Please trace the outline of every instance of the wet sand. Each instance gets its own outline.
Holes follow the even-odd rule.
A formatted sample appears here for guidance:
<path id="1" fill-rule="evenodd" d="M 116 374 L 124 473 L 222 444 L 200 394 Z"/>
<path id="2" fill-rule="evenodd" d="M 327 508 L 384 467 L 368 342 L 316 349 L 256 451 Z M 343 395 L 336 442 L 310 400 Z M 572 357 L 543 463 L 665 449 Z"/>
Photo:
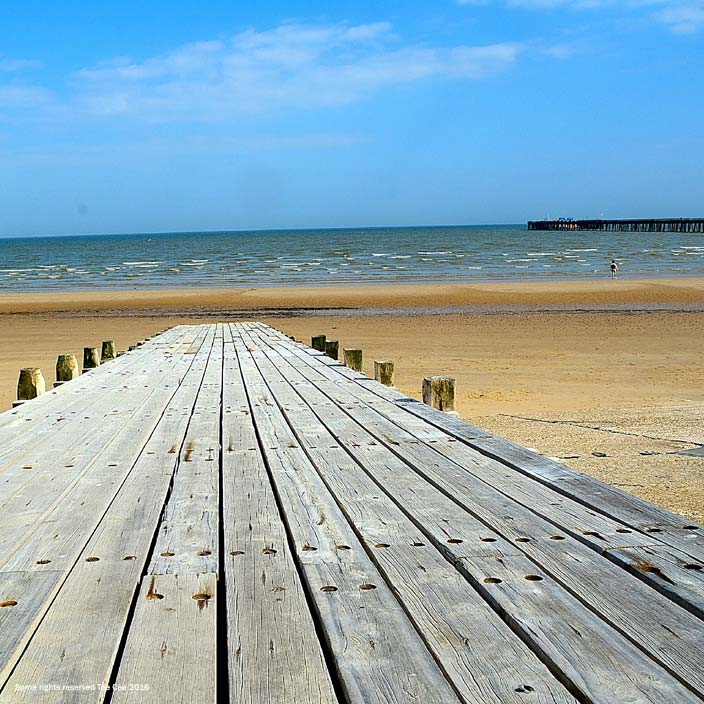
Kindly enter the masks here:
<path id="1" fill-rule="evenodd" d="M 305 341 L 318 332 L 340 339 L 341 345 L 364 348 L 366 371 L 370 374 L 374 358 L 395 359 L 397 387 L 418 398 L 423 375 L 446 373 L 457 377 L 459 415 L 553 457 L 560 457 L 567 464 L 701 522 L 704 518 L 704 457 L 678 454 L 704 446 L 704 350 L 700 340 L 704 319 L 704 279 L 420 286 L 294 288 L 0 295 L 0 408 L 6 409 L 14 398 L 19 367 L 40 366 L 50 385 L 57 353 L 71 351 L 78 355 L 83 347 L 111 337 L 121 350 L 155 331 L 177 323 L 249 318 L 263 320 Z"/>
<path id="2" fill-rule="evenodd" d="M 269 311 L 278 314 L 321 312 L 326 309 L 366 311 L 404 309 L 410 314 L 416 309 L 458 308 L 476 311 L 605 309 L 609 307 L 635 309 L 667 308 L 704 310 L 704 278 L 682 278 L 678 279 L 661 279 L 498 283 L 343 286 L 207 289 L 95 291 L 58 293 L 0 294 L 0 314 L 48 312 L 85 315 L 89 313 L 134 316 L 194 313 L 201 314 L 236 311 Z"/>

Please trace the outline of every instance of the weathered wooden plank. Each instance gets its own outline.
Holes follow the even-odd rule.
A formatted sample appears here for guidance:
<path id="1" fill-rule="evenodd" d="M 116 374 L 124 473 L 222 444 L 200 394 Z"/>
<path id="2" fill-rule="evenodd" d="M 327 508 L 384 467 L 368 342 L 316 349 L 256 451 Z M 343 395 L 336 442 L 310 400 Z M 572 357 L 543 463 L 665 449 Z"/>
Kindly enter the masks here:
<path id="1" fill-rule="evenodd" d="M 151 703 L 176 702 L 194 702 L 204 703 L 217 701 L 217 601 L 219 597 L 216 574 L 180 574 L 154 575 L 144 577 L 114 686 L 112 701 L 116 704 L 127 702 Z"/>
<path id="2" fill-rule="evenodd" d="M 94 451 L 92 455 L 84 453 L 71 469 L 62 469 L 47 470 L 41 482 L 39 478 L 31 481 L 4 506 L 0 521 L 2 531 L 0 541 L 0 563 L 4 563 L 12 557 L 43 524 L 48 517 L 61 506 L 70 504 L 79 489 L 79 485 L 104 486 L 107 490 L 118 481 L 118 477 L 125 470 L 123 458 L 106 457 L 100 453 L 104 448 L 99 445 L 91 445 L 86 449 Z M 117 431 L 129 428 L 129 416 L 125 415 L 115 423 Z M 147 416 L 151 414 L 151 409 L 143 409 L 137 413 L 147 423 Z M 58 550 L 60 546 L 55 533 L 51 543 Z M 70 516 L 71 522 L 80 520 L 79 516 Z M 151 397 L 152 401 L 156 402 L 157 398 Z"/>
<path id="3" fill-rule="evenodd" d="M 495 458 L 547 485 L 559 492 L 567 495 L 597 510 L 640 530 L 659 527 L 663 529 L 657 536 L 658 540 L 686 550 L 693 542 L 698 550 L 702 548 L 701 527 L 686 521 L 680 516 L 641 499 L 606 483 L 586 476 L 557 462 L 503 438 L 488 433 L 455 418 L 444 415 L 418 405 L 403 406 L 408 412 L 422 417 L 487 455 Z M 682 528 L 690 524 L 693 528 Z"/>
<path id="4" fill-rule="evenodd" d="M 599 701 L 608 704 L 615 702 L 650 702 L 654 704 L 676 704 L 702 701 L 697 695 L 656 667 L 648 657 L 624 638 L 614 637 L 615 631 L 601 620 L 592 618 L 575 618 L 578 612 L 570 595 L 555 581 L 535 567 L 534 563 L 524 557 L 509 557 L 505 559 L 485 558 L 483 575 L 479 584 L 489 598 L 505 613 L 508 620 L 521 628 L 528 638 L 539 639 L 550 652 L 554 665 L 568 676 L 586 701 Z M 475 558 L 467 558 L 475 564 L 475 572 L 480 572 L 482 564 Z M 599 681 L 595 682 L 600 676 L 608 679 Z"/>
<path id="5" fill-rule="evenodd" d="M 10 426 L 21 428 L 27 423 L 31 431 L 46 418 L 51 416 L 59 400 L 63 397 L 63 403 L 73 402 L 74 394 L 66 392 L 64 389 L 89 388 L 96 378 L 108 377 L 116 372 L 115 365 L 106 365 L 96 370 L 89 376 L 79 376 L 70 385 L 61 387 L 63 391 L 56 388 L 56 392 L 49 392 L 33 400 L 31 404 L 24 404 L 18 408 L 0 413 L 0 433 Z M 188 327 L 192 330 L 197 329 L 192 326 L 177 326 L 153 342 L 152 351 L 167 345 L 171 345 L 176 336 L 182 335 L 184 330 Z M 137 354 L 126 356 L 120 359 L 119 366 L 127 365 L 148 350 L 146 349 Z"/>
<path id="6" fill-rule="evenodd" d="M 103 701 L 102 688 L 117 671 L 115 699 L 213 701 L 226 695 L 240 702 L 337 701 L 464 701 L 469 702 L 562 701 L 688 704 L 703 693 L 701 621 L 689 613 L 702 591 L 702 572 L 690 557 L 645 530 L 618 531 L 625 522 L 472 449 L 455 431 L 404 408 L 415 404 L 394 394 L 377 394 L 373 382 L 306 351 L 265 326 L 245 325 L 192 328 L 188 345 L 163 351 L 157 338 L 139 348 L 144 357 L 129 363 L 136 383 L 125 391 L 120 433 L 101 428 L 99 398 L 94 417 L 78 417 L 91 398 L 74 400 L 73 440 L 64 445 L 86 470 L 69 488 L 57 467 L 36 475 L 52 480 L 28 497 L 30 513 L 45 499 L 62 500 L 42 511 L 36 527 L 25 525 L 0 576 L 0 649 L 5 665 L 0 701 L 15 702 L 47 696 L 63 701 Z M 37 693 L 22 686 L 39 681 L 57 683 L 93 682 L 93 692 Z M 44 441 L 59 430 L 48 403 L 38 426 L 45 438 L 27 451 L 42 458 Z M 140 596 L 135 596 L 165 504 L 169 504 L 150 567 L 167 573 L 144 576 Z M 162 364 L 179 388 L 155 390 L 148 372 Z M 117 371 L 99 381 L 97 369 L 86 396 L 121 386 Z M 31 514 L 18 511 L 0 518 L 0 541 Z M 642 571 L 671 601 L 628 573 Z M 15 461 L 7 476 L 22 484 L 22 470 Z M 15 416 L 0 432 L 23 427 Z M 470 430 L 473 442 L 493 439 Z M 214 355 L 208 347 L 217 333 Z"/>
<path id="7" fill-rule="evenodd" d="M 80 526 L 87 520 L 98 519 L 100 514 L 92 517 L 85 499 L 92 494 L 99 500 L 104 496 L 109 497 L 110 486 L 116 490 L 139 450 L 137 442 L 140 437 L 147 437 L 149 429 L 155 422 L 191 360 L 174 358 L 164 369 L 165 376 L 172 375 L 171 380 L 162 387 L 156 395 L 151 394 L 152 406 L 140 406 L 136 415 L 123 414 L 113 427 L 118 431 L 114 437 L 106 436 L 104 446 L 89 444 L 76 466 L 69 468 L 56 467 L 54 476 L 47 474 L 48 480 L 45 485 L 32 486 L 15 495 L 10 503 L 6 503 L 0 516 L 0 564 L 5 563 L 16 555 L 14 564 L 4 566 L 3 570 L 23 569 L 22 564 L 34 564 L 35 560 L 53 559 L 53 569 L 59 569 L 59 562 L 74 559 L 75 555 L 68 547 Z"/>
<path id="8" fill-rule="evenodd" d="M 703 687 L 701 655 L 702 633 L 699 620 L 574 539 L 561 535 L 559 540 L 550 538 L 555 534 L 554 526 L 524 507 L 509 499 L 426 445 L 417 441 L 382 416 L 369 416 L 373 411 L 359 403 L 341 404 L 344 411 L 374 435 L 376 441 L 384 445 L 411 466 L 414 470 L 459 505 L 501 536 L 512 541 L 528 537 L 528 542 L 516 542 L 517 547 L 541 565 L 544 570 L 591 608 L 597 610 L 604 619 L 618 628 L 682 681 L 702 692 Z M 299 369 L 305 375 L 309 359 L 299 358 L 296 350 L 291 350 L 293 358 L 307 363 Z M 332 394 L 340 393 L 340 384 L 330 384 L 327 391 Z"/>
<path id="9" fill-rule="evenodd" d="M 401 394 L 397 394 L 365 377 L 358 379 L 359 385 L 371 391 L 381 398 L 397 401 L 401 407 L 409 413 L 415 415 L 444 430 L 488 456 L 496 459 L 592 509 L 626 525 L 633 529 L 649 533 L 654 540 L 679 549 L 700 560 L 704 560 L 704 528 L 673 513 L 642 500 L 617 488 L 582 474 L 548 458 L 474 426 L 454 417 L 431 408 Z M 266 334 L 280 342 L 286 342 L 285 336 L 270 329 Z M 342 370 L 333 365 L 326 365 L 340 374 L 347 376 Z M 309 351 L 298 344 L 297 348 Z"/>
<path id="10" fill-rule="evenodd" d="M 231 701 L 246 704 L 304 702 L 312 704 L 334 704 L 337 700 L 302 585 L 289 549 L 286 532 L 258 444 L 229 327 L 225 334 L 223 389 L 223 416 L 222 507 L 224 570 L 227 605 L 227 656 Z"/>
<path id="11" fill-rule="evenodd" d="M 223 352 L 223 326 L 217 324 L 212 350 L 209 356 L 200 391 L 183 446 L 172 489 L 160 527 L 149 572 L 155 574 L 218 573 L 218 547 L 220 446 L 220 419 Z"/>
<path id="12" fill-rule="evenodd" d="M 45 487 L 48 482 L 60 481 L 65 484 L 80 472 L 85 457 L 91 458 L 107 439 L 119 430 L 119 424 L 137 408 L 146 404 L 160 384 L 164 375 L 171 366 L 174 355 L 154 355 L 141 359 L 123 372 L 110 378 L 111 385 L 94 386 L 91 392 L 81 392 L 81 403 L 76 403 L 73 411 L 64 414 L 55 424 L 48 426 L 54 430 L 53 434 L 43 436 L 44 442 L 37 442 L 14 453 L 0 475 L 0 504 L 3 514 L 12 513 L 8 506 L 24 489 L 29 489 L 32 497 L 36 497 L 36 489 L 31 486 Z M 54 482 L 51 495 L 57 496 L 59 492 Z"/>
<path id="13" fill-rule="evenodd" d="M 412 522 L 371 480 L 340 443 L 355 445 L 366 440 L 354 435 L 349 437 L 340 426 L 340 419 L 324 396 L 311 387 L 312 397 L 306 395 L 295 371 L 286 369 L 284 360 L 274 354 L 271 359 L 257 351 L 253 355 L 268 386 L 316 469 L 351 522 L 370 555 L 401 601 L 412 620 L 464 701 L 480 704 L 516 701 L 516 692 L 528 686 L 536 698 L 543 701 L 575 701 L 540 661 L 467 582 L 432 546 L 426 543 L 422 533 Z M 324 417 L 335 427 L 338 436 L 334 437 L 323 422 Z M 307 399 L 308 403 L 296 394 L 289 382 Z"/>
<path id="14" fill-rule="evenodd" d="M 0 608 L 0 689 L 7 676 L 3 666 L 14 662 L 13 654 L 22 652 L 41 617 L 44 605 L 65 575 L 62 571 L 47 571 L 38 572 L 8 572 L 0 573 L 0 603 L 6 604 Z"/>
<path id="15" fill-rule="evenodd" d="M 652 582 L 660 581 L 659 589 L 683 607 L 696 613 L 700 618 L 704 618 L 704 564 L 692 561 L 687 554 L 669 547 L 664 548 L 660 545 L 634 545 L 614 548 L 605 548 L 604 552 L 612 560 L 638 576 L 644 573 L 652 575 Z"/>
<path id="16" fill-rule="evenodd" d="M 335 436 L 335 440 L 343 445 L 376 482 L 372 487 L 356 484 L 348 490 L 343 504 L 348 515 L 359 514 L 360 530 L 385 549 L 374 551 L 375 556 L 388 556 L 426 538 L 399 537 L 397 531 L 398 521 L 383 515 L 378 524 L 373 521 L 380 507 L 379 489 L 384 489 L 443 553 L 462 567 L 463 572 L 473 584 L 482 586 L 486 560 L 519 561 L 527 575 L 535 572 L 536 566 L 518 553 L 518 542 L 510 543 L 441 494 L 432 485 L 419 481 L 410 467 L 393 454 L 338 407 L 330 405 L 315 384 L 305 381 L 292 369 L 286 368 L 287 360 L 283 350 L 275 365 Z M 554 611 L 551 594 L 560 587 L 553 581 L 543 603 L 527 603 L 518 599 L 500 611 L 509 617 L 528 608 L 539 617 L 532 623 L 530 632 L 521 627 L 522 635 L 571 682 L 572 686 L 593 701 L 612 702 L 613 679 L 620 679 L 622 691 L 629 691 L 628 701 L 692 701 L 692 696 L 674 679 L 565 590 L 560 598 L 569 612 L 568 620 Z M 343 491 L 355 474 L 350 466 L 338 467 L 330 459 L 326 460 L 316 464 L 330 485 Z M 305 440 L 305 428 L 300 424 L 305 413 L 287 397 L 283 406 L 291 409 L 298 435 Z M 644 674 L 647 678 L 649 695 L 641 691 Z M 571 650 L 572 660 L 566 663 L 564 653 Z M 508 514 L 511 509 L 500 507 L 503 514 Z M 275 374 L 272 367 L 267 372 L 267 377 Z M 584 635 L 575 639 L 575 629 Z"/>
<path id="17" fill-rule="evenodd" d="M 596 551 L 625 566 L 650 585 L 698 615 L 704 618 L 704 575 L 697 573 L 697 567 L 702 567 L 701 563 L 693 562 L 686 554 L 671 548 L 652 551 L 651 560 L 640 562 L 634 561 L 627 565 L 618 549 L 624 546 L 641 545 L 652 545 L 654 541 L 650 534 L 632 529 L 571 499 L 495 460 L 482 455 L 464 443 L 456 442 L 454 437 L 446 435 L 433 443 L 433 449 L 518 503 L 530 509 L 562 531 L 581 541 Z M 404 419 L 392 414 L 394 422 L 418 439 L 423 439 L 424 434 L 418 433 L 412 424 L 401 425 Z M 377 409 L 387 417 L 386 407 Z"/>
<path id="18" fill-rule="evenodd" d="M 349 702 L 406 702 L 413 699 L 426 702 L 454 702 L 457 697 L 416 632 L 376 567 L 366 555 L 356 536 L 310 463 L 282 416 L 258 372 L 245 344 L 238 337 L 235 328 L 235 344 L 257 432 L 296 550 L 296 559 L 305 580 L 319 620 L 324 626 L 329 647 Z M 376 585 L 376 589 L 367 589 L 368 584 Z M 349 551 L 337 546 L 350 546 Z"/>
<path id="19" fill-rule="evenodd" d="M 656 544 L 657 533 L 640 532 L 619 521 L 614 520 L 566 496 L 555 493 L 551 487 L 545 486 L 493 459 L 485 457 L 463 443 L 455 442 L 455 435 L 444 432 L 435 435 L 426 428 L 439 429 L 410 415 L 394 404 L 375 398 L 371 385 L 361 390 L 359 385 L 340 382 L 346 396 L 342 397 L 344 402 L 358 404 L 360 412 L 369 411 L 370 406 L 419 440 L 433 443 L 433 448 L 496 488 L 529 508 L 600 553 L 613 557 L 611 550 L 626 545 L 647 545 Z M 652 586 L 699 615 L 704 615 L 704 580 L 701 575 L 692 575 L 701 561 L 686 559 L 686 554 L 670 548 L 671 559 L 666 563 L 648 563 L 633 572 Z M 321 376 L 339 382 L 333 371 L 318 368 Z M 452 418 L 453 427 L 461 426 L 461 421 Z M 668 554 L 662 550 L 658 554 Z"/>
<path id="20" fill-rule="evenodd" d="M 96 471 L 77 484 L 65 505 L 56 508 L 54 514 L 27 535 L 0 573 L 0 583 L 4 573 L 21 571 L 31 574 L 30 580 L 37 579 L 42 571 L 61 571 L 63 577 L 55 585 L 55 590 L 60 587 L 67 572 L 72 568 L 90 536 L 104 514 L 138 456 L 174 390 L 163 387 L 150 413 L 155 415 L 150 419 L 137 414 L 132 420 L 132 424 L 110 442 L 96 458 Z M 17 631 L 10 635 L 18 645 L 14 650 L 9 649 L 0 653 L 0 683 L 4 681 L 17 657 L 21 652 L 19 646 L 26 636 L 24 632 Z M 45 601 L 31 600 L 32 607 L 38 609 L 38 616 L 47 607 L 54 593 L 47 595 Z M 191 365 L 192 358 L 184 356 L 175 363 L 187 366 Z M 106 460 L 114 458 L 120 458 L 120 464 Z M 180 371 L 175 378 L 180 378 Z"/>
<path id="21" fill-rule="evenodd" d="M 650 585 L 698 615 L 704 618 L 704 576 L 701 572 L 702 561 L 694 560 L 682 551 L 661 544 L 660 550 L 651 551 L 652 560 L 627 562 L 618 547 L 637 545 L 656 545 L 657 533 L 641 532 L 592 509 L 566 495 L 558 494 L 549 486 L 542 484 L 504 464 L 481 454 L 464 443 L 456 442 L 454 435 L 443 433 L 440 437 L 432 437 L 433 449 L 484 481 L 552 523 L 559 529 L 580 540 L 593 549 L 626 567 Z M 392 404 L 383 401 L 374 403 L 373 408 L 417 439 L 428 442 L 428 432 L 417 425 L 417 418 L 413 415 L 413 422 L 406 422 L 409 416 Z M 356 386 L 347 386 L 353 395 L 362 405 L 369 401 L 370 391 L 359 392 Z"/>
<path id="22" fill-rule="evenodd" d="M 97 687 L 93 690 L 62 693 L 63 701 L 102 701 L 130 608 L 146 562 L 178 456 L 170 450 L 182 442 L 210 349 L 205 346 L 191 365 L 183 382 L 170 400 L 160 421 L 130 473 L 66 580 L 15 669 L 5 689 L 9 693 L 16 692 L 14 701 L 32 700 L 36 695 L 31 688 L 33 681 L 58 684 L 91 683 Z M 55 576 L 58 572 L 34 572 L 24 573 L 29 585 L 41 585 L 47 574 Z M 41 613 L 43 603 L 39 603 L 35 612 Z M 12 652 L 9 643 L 6 652 Z"/>
<path id="23" fill-rule="evenodd" d="M 115 378 L 129 376 L 132 370 L 141 366 L 157 352 L 165 356 L 182 351 L 183 340 L 194 334 L 197 328 L 181 326 L 165 335 L 163 341 L 155 341 L 139 352 L 125 356 L 108 365 L 102 366 L 54 390 L 48 392 L 40 397 L 13 410 L 0 414 L 0 437 L 4 438 L 0 452 L 0 472 L 4 472 L 6 462 L 38 445 L 46 438 L 52 439 L 58 431 L 62 427 L 85 406 L 84 393 L 96 390 L 97 386 L 111 388 L 117 383 Z"/>
<path id="24" fill-rule="evenodd" d="M 699 525 L 610 485 L 582 474 L 557 462 L 503 438 L 493 435 L 453 417 L 430 408 L 426 405 L 403 399 L 397 399 L 400 406 L 410 414 L 423 418 L 437 427 L 441 428 L 482 453 L 503 463 L 560 493 L 632 529 L 648 533 L 654 541 L 671 546 L 689 554 L 697 560 L 704 560 L 704 529 Z M 385 396 L 384 392 L 374 384 L 363 384 L 379 396 Z"/>
<path id="25" fill-rule="evenodd" d="M 5 570 L 22 569 L 16 566 L 20 562 L 49 558 L 57 561 L 60 555 L 74 556 L 64 541 L 72 543 L 77 531 L 93 530 L 102 512 L 94 515 L 89 512 L 96 501 L 102 504 L 115 494 L 141 448 L 140 441 L 145 442 L 160 416 L 165 406 L 193 358 L 179 355 L 161 367 L 161 375 L 170 380 L 156 386 L 138 405 L 130 403 L 128 409 L 115 416 L 99 436 L 100 442 L 89 441 L 87 445 L 75 451 L 75 459 L 71 468 L 56 467 L 47 484 L 28 487 L 13 495 L 0 516 L 0 562 Z"/>
<path id="26" fill-rule="evenodd" d="M 40 698 L 32 686 L 36 684 L 48 684 L 63 689 L 54 701 L 69 702 L 102 702 L 108 684 L 113 661 L 119 646 L 122 629 L 134 597 L 135 587 L 139 582 L 141 567 L 134 561 L 103 558 L 94 562 L 86 562 L 84 557 L 75 567 L 31 639 L 0 695 L 0 702 L 33 702 Z M 71 691 L 71 686 L 82 685 L 90 689 Z M 35 573 L 33 579 L 44 579 L 45 573 Z"/>

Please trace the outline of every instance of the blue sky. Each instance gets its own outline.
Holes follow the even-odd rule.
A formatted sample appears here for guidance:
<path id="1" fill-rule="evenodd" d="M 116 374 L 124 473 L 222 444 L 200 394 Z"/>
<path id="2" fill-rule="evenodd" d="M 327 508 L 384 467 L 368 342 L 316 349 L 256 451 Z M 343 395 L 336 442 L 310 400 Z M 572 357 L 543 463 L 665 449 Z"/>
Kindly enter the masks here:
<path id="1" fill-rule="evenodd" d="M 704 216 L 704 0 L 417 0 L 336 2 L 185 0 L 97 3 L 84 0 L 4 0 L 0 5 L 0 236 L 53 234 L 373 225 L 512 223 L 547 216 Z"/>

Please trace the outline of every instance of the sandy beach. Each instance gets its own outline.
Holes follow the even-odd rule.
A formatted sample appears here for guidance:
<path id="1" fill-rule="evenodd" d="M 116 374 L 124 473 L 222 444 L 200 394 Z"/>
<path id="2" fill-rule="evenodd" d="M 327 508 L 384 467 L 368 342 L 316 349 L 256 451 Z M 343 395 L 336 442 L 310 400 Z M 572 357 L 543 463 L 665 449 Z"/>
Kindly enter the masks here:
<path id="1" fill-rule="evenodd" d="M 286 313 L 322 312 L 326 309 L 368 310 L 442 308 L 473 308 L 479 311 L 561 310 L 622 308 L 635 309 L 664 307 L 677 310 L 692 309 L 704 310 L 704 279 L 683 277 L 633 280 L 561 281 L 441 284 L 341 285 L 294 287 L 161 289 L 130 289 L 69 292 L 0 293 L 0 314 L 33 313 L 100 314 L 127 316 L 196 314 L 248 311 Z"/>
<path id="2" fill-rule="evenodd" d="M 51 385 L 56 354 L 70 351 L 79 355 L 83 347 L 111 338 L 120 350 L 167 326 L 201 320 L 260 319 L 308 343 L 312 334 L 325 333 L 347 346 L 364 348 L 366 372 L 371 373 L 373 359 L 390 358 L 396 361 L 396 385 L 403 391 L 418 398 L 423 375 L 442 373 L 456 376 L 458 388 L 458 411 L 462 417 L 677 512 L 693 520 L 704 521 L 704 457 L 695 454 L 704 443 L 704 352 L 700 341 L 704 315 L 704 279 L 655 279 L 637 281 L 569 282 L 400 286 L 336 286 L 309 288 L 211 289 L 33 294 L 2 294 L 0 300 L 0 408 L 7 409 L 14 398 L 18 369 L 24 366 L 40 366 Z"/>

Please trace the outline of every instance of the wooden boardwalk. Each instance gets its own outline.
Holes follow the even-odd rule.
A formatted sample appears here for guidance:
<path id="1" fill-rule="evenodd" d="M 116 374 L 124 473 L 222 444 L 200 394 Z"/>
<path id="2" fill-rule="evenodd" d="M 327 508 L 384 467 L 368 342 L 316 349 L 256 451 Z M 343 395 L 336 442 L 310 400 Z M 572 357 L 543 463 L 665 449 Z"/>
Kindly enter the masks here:
<path id="1" fill-rule="evenodd" d="M 704 535 L 701 527 L 406 397 L 259 323 L 175 327 L 133 351 L 0 417 L 0 702 L 93 702 L 402 703 L 686 703 L 704 701 Z"/>

